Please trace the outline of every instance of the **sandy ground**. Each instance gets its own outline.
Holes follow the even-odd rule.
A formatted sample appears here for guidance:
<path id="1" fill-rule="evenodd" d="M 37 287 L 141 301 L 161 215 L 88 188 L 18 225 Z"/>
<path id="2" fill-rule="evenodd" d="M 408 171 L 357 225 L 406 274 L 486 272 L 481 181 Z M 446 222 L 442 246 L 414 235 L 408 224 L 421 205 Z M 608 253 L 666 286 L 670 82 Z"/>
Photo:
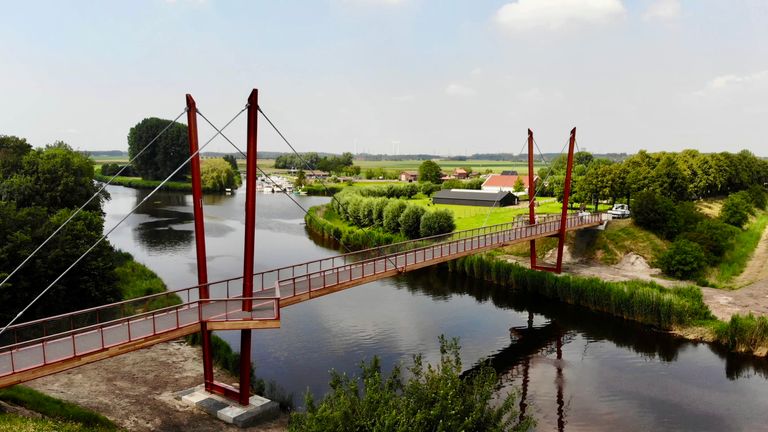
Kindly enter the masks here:
<path id="1" fill-rule="evenodd" d="M 286 430 L 287 415 L 261 426 L 243 429 L 228 425 L 206 414 L 175 399 L 174 393 L 203 383 L 201 348 L 190 346 L 181 341 L 173 341 L 98 362 L 32 381 L 26 385 L 55 397 L 73 402 L 107 416 L 121 427 L 131 431 L 258 431 L 273 432 Z M 232 383 L 237 381 L 218 369 L 215 376 L 219 382 Z"/>

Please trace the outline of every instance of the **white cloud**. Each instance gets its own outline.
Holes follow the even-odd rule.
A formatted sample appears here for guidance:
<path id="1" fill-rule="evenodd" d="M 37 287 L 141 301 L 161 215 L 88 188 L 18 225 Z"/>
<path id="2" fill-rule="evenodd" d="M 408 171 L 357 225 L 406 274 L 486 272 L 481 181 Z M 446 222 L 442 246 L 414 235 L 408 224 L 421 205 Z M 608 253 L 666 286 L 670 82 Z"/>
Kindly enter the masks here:
<path id="1" fill-rule="evenodd" d="M 555 30 L 573 26 L 604 24 L 621 18 L 625 15 L 626 11 L 620 0 L 517 0 L 501 7 L 496 13 L 495 20 L 501 25 L 508 29 L 521 31 L 534 29 Z"/>
<path id="2" fill-rule="evenodd" d="M 682 9 L 680 0 L 657 0 L 651 4 L 644 15 L 644 18 L 648 20 L 656 19 L 661 20 L 669 20 L 678 18 L 681 14 Z"/>
<path id="3" fill-rule="evenodd" d="M 701 96 L 718 92 L 733 90 L 756 90 L 762 88 L 768 89 L 768 70 L 764 70 L 753 73 L 744 75 L 739 75 L 731 74 L 719 76 L 714 78 L 708 82 L 705 89 L 694 92 L 694 95 Z"/>
<path id="4" fill-rule="evenodd" d="M 413 95 L 409 94 L 403 94 L 405 95 L 401 95 L 392 97 L 392 101 L 393 100 L 397 102 L 409 102 L 414 100 L 415 98 Z"/>
<path id="5" fill-rule="evenodd" d="M 455 83 L 451 83 L 445 88 L 445 93 L 450 96 L 469 97 L 474 96 L 478 93 L 472 88 Z"/>

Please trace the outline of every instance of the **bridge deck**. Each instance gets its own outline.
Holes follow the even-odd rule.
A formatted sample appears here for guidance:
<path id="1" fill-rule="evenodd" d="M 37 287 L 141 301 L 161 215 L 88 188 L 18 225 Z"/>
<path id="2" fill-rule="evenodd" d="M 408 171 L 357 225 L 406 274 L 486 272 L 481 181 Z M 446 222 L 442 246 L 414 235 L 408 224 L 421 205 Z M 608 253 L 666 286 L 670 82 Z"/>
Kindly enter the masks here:
<path id="1" fill-rule="evenodd" d="M 222 297 L 205 300 L 197 300 L 198 286 L 19 324 L 9 328 L 0 341 L 0 388 L 197 332 L 202 321 L 207 322 L 209 329 L 279 328 L 280 308 L 383 278 L 501 246 L 557 234 L 560 222 L 559 216 L 533 225 L 519 223 L 498 225 L 406 242 L 257 273 L 254 277 L 254 297 L 242 298 L 242 277 L 207 284 L 211 295 Z M 567 230 L 581 229 L 599 225 L 602 221 L 600 213 L 583 216 L 568 216 Z M 182 298 L 182 303 L 157 309 L 153 306 L 168 300 Z M 244 302 L 252 303 L 250 311 Z"/>

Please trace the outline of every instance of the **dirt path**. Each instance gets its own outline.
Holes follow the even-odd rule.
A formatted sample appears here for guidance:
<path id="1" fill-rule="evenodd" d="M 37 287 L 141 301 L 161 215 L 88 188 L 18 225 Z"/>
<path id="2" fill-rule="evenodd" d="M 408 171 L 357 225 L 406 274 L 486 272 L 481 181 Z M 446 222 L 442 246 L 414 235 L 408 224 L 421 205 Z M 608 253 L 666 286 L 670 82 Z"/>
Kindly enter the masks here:
<path id="1" fill-rule="evenodd" d="M 260 427 L 241 429 L 228 425 L 175 399 L 173 393 L 203 383 L 201 348 L 190 346 L 180 341 L 173 341 L 80 367 L 72 370 L 41 378 L 27 383 L 31 387 L 58 398 L 70 401 L 105 415 L 120 426 L 130 431 L 183 431 L 197 432 L 210 431 L 257 431 L 274 432 L 286 430 L 287 420 L 286 416 Z M 233 383 L 237 380 L 217 369 L 216 374 L 217 380 L 227 383 Z"/>

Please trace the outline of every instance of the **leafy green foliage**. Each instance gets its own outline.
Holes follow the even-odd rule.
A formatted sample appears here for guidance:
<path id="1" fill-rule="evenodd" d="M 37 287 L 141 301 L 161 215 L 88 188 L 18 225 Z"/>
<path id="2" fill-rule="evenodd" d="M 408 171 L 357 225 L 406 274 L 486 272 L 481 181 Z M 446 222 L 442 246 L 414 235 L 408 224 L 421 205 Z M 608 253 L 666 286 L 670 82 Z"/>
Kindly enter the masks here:
<path id="1" fill-rule="evenodd" d="M 77 208 L 88 200 L 98 189 L 93 182 L 94 172 L 91 160 L 83 154 L 75 152 L 63 142 L 58 142 L 43 149 L 31 150 L 24 155 L 16 171 L 6 171 L 7 177 L 0 182 L 0 201 L 13 202 L 20 208 L 34 206 L 47 209 L 50 213 L 66 208 Z M 103 193 L 87 205 L 86 210 L 100 212 L 102 201 L 108 198 L 108 194 Z"/>
<path id="2" fill-rule="evenodd" d="M 723 204 L 720 214 L 720 218 L 723 222 L 741 229 L 747 222 L 750 214 L 753 210 L 751 200 L 748 195 L 739 193 L 730 195 Z"/>
<path id="3" fill-rule="evenodd" d="M 707 264 L 707 260 L 704 251 L 700 245 L 691 241 L 681 238 L 672 243 L 669 249 L 660 257 L 659 262 L 661 269 L 668 275 L 681 279 L 694 279 L 702 273 Z"/>
<path id="4" fill-rule="evenodd" d="M 455 228 L 455 224 L 452 211 L 442 209 L 425 213 L 422 217 L 420 224 L 420 237 L 427 237 L 452 232 Z"/>
<path id="5" fill-rule="evenodd" d="M 237 163 L 237 161 L 234 155 L 228 154 L 229 155 L 224 155 L 222 158 L 230 165 L 233 171 L 237 172 L 239 169 Z"/>
<path id="6" fill-rule="evenodd" d="M 750 186 L 747 190 L 748 195 L 749 195 L 753 205 L 756 209 L 765 210 L 768 203 L 768 194 L 763 186 L 755 184 Z"/>
<path id="7" fill-rule="evenodd" d="M 321 158 L 318 154 L 314 152 L 309 153 L 305 153 L 300 156 L 293 154 L 287 154 L 279 156 L 275 159 L 275 168 L 280 169 L 304 169 L 325 171 L 339 175 L 346 174 L 356 175 L 360 173 L 359 167 L 355 168 L 351 168 L 353 164 L 353 155 L 347 151 L 340 156 L 325 156 Z"/>
<path id="8" fill-rule="evenodd" d="M 187 126 L 180 123 L 174 122 L 157 140 L 135 159 L 134 164 L 135 171 L 145 180 L 161 180 L 166 178 L 190 156 Z M 151 117 L 143 120 L 130 129 L 128 136 L 128 148 L 129 158 L 132 159 L 164 129 L 172 122 L 168 120 Z M 188 163 L 172 177 L 177 180 L 183 180 L 190 171 Z"/>
<path id="9" fill-rule="evenodd" d="M 438 366 L 425 365 L 420 355 L 414 356 L 414 365 L 408 368 L 410 378 L 405 380 L 399 366 L 395 366 L 388 378 L 382 373 L 379 359 L 375 357 L 370 363 L 360 363 L 361 376 L 351 377 L 331 371 L 331 392 L 317 405 L 309 393 L 306 399 L 307 413 L 293 412 L 289 425 L 289 431 L 406 431 L 410 432 L 429 431 L 504 431 L 508 430 L 525 431 L 532 427 L 534 423 L 530 416 L 517 423 L 514 394 L 507 396 L 498 408 L 490 407 L 496 384 L 496 375 L 490 367 L 484 367 L 474 374 L 464 379 L 460 376 L 462 369 L 458 339 L 448 340 L 441 335 L 440 340 L 441 357 Z"/>
<path id="10" fill-rule="evenodd" d="M 426 211 L 421 205 L 408 205 L 399 218 L 400 231 L 406 238 L 413 239 L 419 238 L 420 232 L 421 220 Z"/>
<path id="11" fill-rule="evenodd" d="M 697 224 L 693 230 L 681 234 L 680 238 L 691 241 L 700 245 L 706 253 L 708 262 L 712 264 L 716 263 L 730 247 L 733 243 L 735 238 L 738 233 L 738 229 L 719 220 L 707 219 L 703 219 Z"/>
<path id="12" fill-rule="evenodd" d="M 200 171 L 202 188 L 207 191 L 223 192 L 227 189 L 236 189 L 240 184 L 240 178 L 232 168 L 230 164 L 222 158 L 214 158 L 212 159 L 205 159 L 201 161 L 201 167 Z"/>
<path id="13" fill-rule="evenodd" d="M 13 136 L 0 135 L 0 181 L 4 180 L 20 170 L 22 166 L 22 161 L 25 155 L 31 151 L 32 147 L 24 138 Z"/>
<path id="14" fill-rule="evenodd" d="M 426 160 L 419 165 L 418 172 L 418 182 L 429 182 L 439 184 L 441 181 L 442 174 L 440 166 L 435 162 L 431 160 Z"/>
<path id="15" fill-rule="evenodd" d="M 391 200 L 384 209 L 383 216 L 383 226 L 386 231 L 391 232 L 400 232 L 400 217 L 408 205 L 403 200 Z"/>
<path id="16" fill-rule="evenodd" d="M 675 219 L 676 210 L 674 201 L 655 192 L 651 191 L 645 191 L 637 194 L 633 202 L 632 211 L 632 216 L 636 224 L 641 227 L 668 238 L 671 236 L 668 228 L 669 222 Z"/>

